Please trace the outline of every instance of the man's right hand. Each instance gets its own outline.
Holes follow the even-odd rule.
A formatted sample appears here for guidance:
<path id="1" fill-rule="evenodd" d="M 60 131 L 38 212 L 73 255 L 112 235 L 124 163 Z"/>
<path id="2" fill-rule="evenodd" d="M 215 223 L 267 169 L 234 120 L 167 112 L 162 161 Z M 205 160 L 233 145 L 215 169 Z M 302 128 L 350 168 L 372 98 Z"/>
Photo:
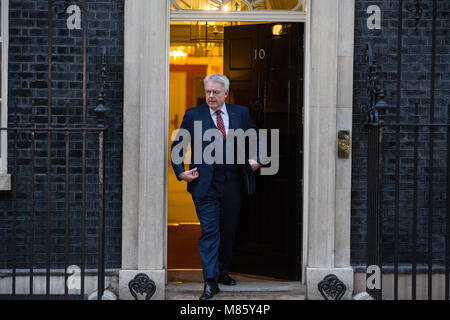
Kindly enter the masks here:
<path id="1" fill-rule="evenodd" d="M 190 182 L 198 178 L 199 177 L 199 173 L 197 170 L 197 168 L 193 168 L 193 169 L 186 171 L 183 172 L 179 174 L 179 178 L 185 181 Z"/>

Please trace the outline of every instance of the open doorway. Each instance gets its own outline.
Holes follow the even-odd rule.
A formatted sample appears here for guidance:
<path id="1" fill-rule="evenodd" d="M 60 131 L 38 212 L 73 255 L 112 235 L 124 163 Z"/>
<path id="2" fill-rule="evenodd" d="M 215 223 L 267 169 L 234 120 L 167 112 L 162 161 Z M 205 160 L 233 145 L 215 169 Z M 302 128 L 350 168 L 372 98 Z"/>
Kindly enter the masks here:
<path id="1" fill-rule="evenodd" d="M 185 109 L 204 103 L 203 77 L 212 73 L 224 73 L 230 80 L 230 93 L 228 102 L 249 107 L 251 115 L 260 128 L 279 130 L 280 144 L 280 165 L 278 173 L 272 176 L 257 176 L 257 192 L 245 200 L 240 215 L 232 271 L 240 273 L 290 280 L 301 280 L 302 203 L 303 141 L 302 113 L 303 95 L 303 23 L 192 22 L 171 22 L 170 52 L 169 135 L 180 126 Z M 198 239 L 201 234 L 200 227 L 190 194 L 186 190 L 186 183 L 177 180 L 171 168 L 168 169 L 168 242 L 167 269 L 201 269 L 201 263 L 197 248 Z"/>

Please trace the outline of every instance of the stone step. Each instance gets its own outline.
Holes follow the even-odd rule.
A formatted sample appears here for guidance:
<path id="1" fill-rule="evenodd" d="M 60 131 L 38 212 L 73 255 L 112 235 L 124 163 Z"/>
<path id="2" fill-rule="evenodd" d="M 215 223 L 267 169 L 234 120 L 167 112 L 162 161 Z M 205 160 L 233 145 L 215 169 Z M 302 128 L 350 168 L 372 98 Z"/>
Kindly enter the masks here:
<path id="1" fill-rule="evenodd" d="M 213 300 L 305 300 L 306 287 L 299 282 L 283 281 L 248 281 L 246 282 L 239 282 L 234 286 L 219 285 L 221 292 L 214 296 Z M 198 300 L 203 291 L 203 282 L 169 282 L 166 288 L 166 300 Z"/>

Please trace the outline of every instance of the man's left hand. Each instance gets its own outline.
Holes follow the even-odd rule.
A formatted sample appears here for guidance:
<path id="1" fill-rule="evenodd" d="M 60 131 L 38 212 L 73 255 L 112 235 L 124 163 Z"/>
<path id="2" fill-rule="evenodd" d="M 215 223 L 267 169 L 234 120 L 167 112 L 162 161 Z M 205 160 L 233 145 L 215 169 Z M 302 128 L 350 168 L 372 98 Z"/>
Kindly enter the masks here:
<path id="1" fill-rule="evenodd" d="M 249 159 L 248 162 L 251 167 L 252 170 L 255 171 L 260 168 L 261 165 L 256 161 L 252 159 Z"/>

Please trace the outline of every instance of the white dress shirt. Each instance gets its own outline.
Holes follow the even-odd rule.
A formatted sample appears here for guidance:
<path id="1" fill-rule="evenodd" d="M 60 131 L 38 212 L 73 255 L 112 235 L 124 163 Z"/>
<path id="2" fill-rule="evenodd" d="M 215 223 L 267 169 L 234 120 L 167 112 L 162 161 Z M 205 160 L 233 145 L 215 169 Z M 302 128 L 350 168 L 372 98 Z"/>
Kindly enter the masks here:
<path id="1" fill-rule="evenodd" d="M 221 113 L 221 114 L 224 124 L 226 134 L 228 134 L 229 124 L 229 116 L 227 110 L 225 102 L 221 108 L 220 107 Z M 217 128 L 217 116 L 214 110 L 210 108 L 209 107 L 210 114 Z M 256 157 L 252 157 L 250 161 L 258 162 L 257 161 L 252 159 L 255 158 L 256 160 Z"/>
<path id="2" fill-rule="evenodd" d="M 221 113 L 220 113 L 223 120 L 225 130 L 226 134 L 228 134 L 229 124 L 229 116 L 227 110 L 225 102 L 222 107 L 220 109 Z M 216 126 L 217 128 L 217 115 L 213 109 L 209 108 L 210 113 L 214 123 Z"/>

